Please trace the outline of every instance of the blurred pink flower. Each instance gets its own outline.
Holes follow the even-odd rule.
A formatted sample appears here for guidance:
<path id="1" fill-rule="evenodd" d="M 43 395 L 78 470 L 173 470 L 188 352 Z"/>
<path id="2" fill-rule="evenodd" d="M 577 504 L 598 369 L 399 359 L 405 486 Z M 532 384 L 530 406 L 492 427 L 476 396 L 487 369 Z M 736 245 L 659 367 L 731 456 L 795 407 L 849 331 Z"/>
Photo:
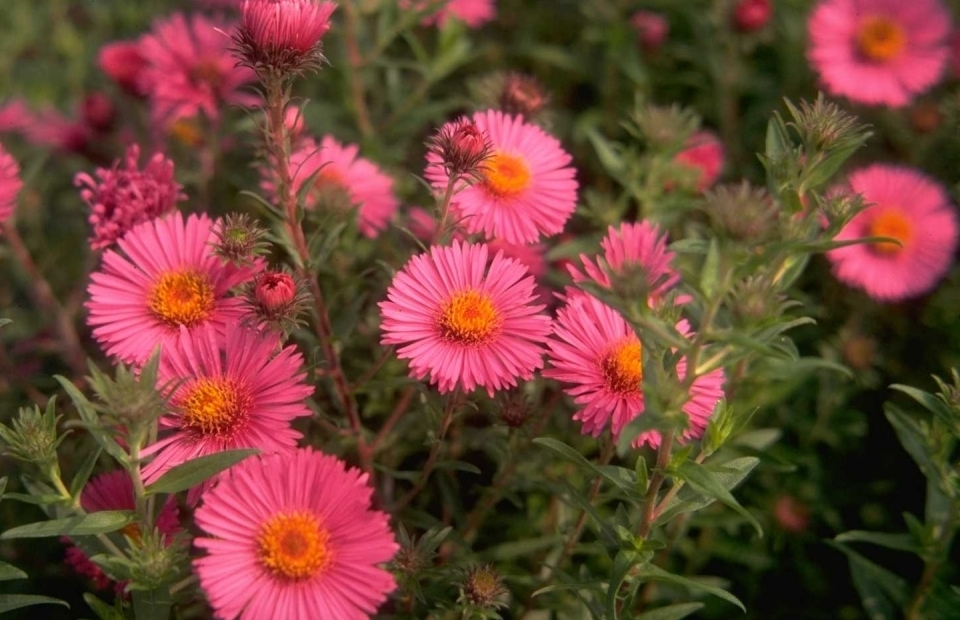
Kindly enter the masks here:
<path id="1" fill-rule="evenodd" d="M 195 545 L 207 553 L 194 561 L 194 570 L 216 616 L 219 620 L 257 620 L 271 618 L 286 620 L 368 620 L 396 587 L 394 576 L 380 565 L 390 561 L 398 550 L 387 513 L 371 508 L 372 492 L 368 475 L 336 458 L 306 447 L 290 453 L 248 458 L 227 471 L 219 484 L 205 495 L 203 504 L 196 512 L 196 523 L 205 535 L 196 537 Z"/>
<path id="2" fill-rule="evenodd" d="M 229 105 L 254 106 L 261 100 L 251 91 L 242 88 L 255 80 L 255 74 L 250 68 L 238 66 L 236 59 L 229 50 L 232 41 L 226 33 L 232 29 L 227 23 L 196 14 L 188 16 L 177 13 L 167 19 L 155 21 L 151 32 L 140 39 L 140 52 L 149 62 L 143 75 L 155 119 L 166 128 L 178 120 L 193 118 L 202 113 L 209 119 L 219 119 L 222 107 Z"/>
<path id="3" fill-rule="evenodd" d="M 772 0 L 739 0 L 734 8 L 732 16 L 732 24 L 735 29 L 741 32 L 752 32 L 763 28 L 771 19 L 773 12 L 773 5 Z"/>
<path id="4" fill-rule="evenodd" d="M 445 2 L 436 0 L 400 0 L 400 7 L 415 10 L 423 10 L 430 6 L 439 7 L 422 21 L 426 25 L 435 23 L 443 27 L 450 18 L 460 20 L 470 28 L 478 28 L 496 18 L 495 0 L 449 0 Z"/>
<path id="5" fill-rule="evenodd" d="M 94 134 L 93 130 L 83 121 L 70 118 L 51 107 L 46 107 L 31 115 L 29 122 L 23 130 L 24 136 L 31 144 L 69 153 L 87 153 Z"/>
<path id="6" fill-rule="evenodd" d="M 86 173 L 77 173 L 73 183 L 80 188 L 80 195 L 92 210 L 88 219 L 93 229 L 89 242 L 92 249 L 96 250 L 108 247 L 138 224 L 160 216 L 174 209 L 178 201 L 187 198 L 174 177 L 174 164 L 161 153 L 155 153 L 143 169 L 139 168 L 140 150 L 137 144 L 129 146 L 122 161 L 116 160 L 111 168 L 98 168 L 95 172 L 96 179 Z"/>
<path id="7" fill-rule="evenodd" d="M 709 188 L 718 180 L 723 168 L 725 156 L 725 151 L 722 143 L 716 134 L 711 131 L 704 130 L 694 133 L 687 141 L 684 149 L 675 156 L 675 161 L 683 166 L 696 172 L 696 189 L 701 192 Z"/>
<path id="8" fill-rule="evenodd" d="M 630 23 L 636 31 L 638 40 L 642 48 L 649 52 L 653 52 L 659 49 L 667 39 L 669 32 L 669 23 L 667 19 L 663 14 L 656 12 L 644 10 L 640 10 L 633 14 L 630 19 Z"/>
<path id="9" fill-rule="evenodd" d="M 24 130 L 31 123 L 32 117 L 28 108 L 22 99 L 18 98 L 13 98 L 0 106 L 0 133 L 15 132 Z"/>
<path id="10" fill-rule="evenodd" d="M 808 22 L 809 47 L 806 55 L 825 88 L 831 94 L 844 96 L 855 102 L 871 105 L 904 106 L 918 94 L 931 87 L 939 80 L 950 55 L 949 36 L 951 29 L 950 13 L 940 0 L 820 0 L 811 12 Z"/>
<path id="11" fill-rule="evenodd" d="M 12 216 L 15 210 L 18 197 L 23 185 L 20 175 L 19 165 L 9 152 L 0 144 L 0 225 Z"/>
<path id="12" fill-rule="evenodd" d="M 952 265 L 958 241 L 958 223 L 955 209 L 945 188 L 929 177 L 914 169 L 886 164 L 875 164 L 851 173 L 844 188 L 835 190 L 861 194 L 867 207 L 850 221 L 836 237 L 838 241 L 874 236 L 895 238 L 901 245 L 890 242 L 877 242 L 847 246 L 827 252 L 837 279 L 862 290 L 879 301 L 896 301 L 924 294 L 932 289 Z"/>
<path id="13" fill-rule="evenodd" d="M 492 146 L 492 154 L 481 167 L 483 179 L 457 192 L 451 210 L 468 233 L 482 233 L 489 239 L 497 239 L 516 244 L 536 243 L 541 237 L 560 233 L 576 207 L 578 183 L 575 178 L 576 171 L 570 164 L 572 159 L 556 138 L 547 134 L 538 126 L 526 122 L 522 116 L 510 116 L 495 110 L 474 113 L 472 119 L 477 128 L 486 135 Z M 439 155 L 428 151 L 425 176 L 437 191 L 444 191 L 450 178 Z"/>
<path id="14" fill-rule="evenodd" d="M 496 391 L 515 386 L 518 378 L 529 380 L 542 365 L 543 341 L 550 330 L 550 319 L 540 312 L 544 306 L 534 304 L 534 280 L 522 264 L 499 253 L 490 262 L 488 245 L 455 242 L 449 247 L 432 246 L 428 253 L 413 257 L 396 275 L 387 292 L 387 299 L 380 304 L 384 345 L 399 345 L 397 357 L 410 360 L 410 374 L 419 379 L 426 377 L 444 394 L 460 386 L 467 393 L 483 386 L 491 396 Z"/>
<path id="15" fill-rule="evenodd" d="M 102 71 L 106 74 L 122 89 L 129 94 L 136 97 L 142 97 L 146 95 L 148 89 L 145 80 L 145 71 L 149 64 L 143 53 L 139 41 L 118 41 L 103 45 L 98 55 L 98 63 Z"/>

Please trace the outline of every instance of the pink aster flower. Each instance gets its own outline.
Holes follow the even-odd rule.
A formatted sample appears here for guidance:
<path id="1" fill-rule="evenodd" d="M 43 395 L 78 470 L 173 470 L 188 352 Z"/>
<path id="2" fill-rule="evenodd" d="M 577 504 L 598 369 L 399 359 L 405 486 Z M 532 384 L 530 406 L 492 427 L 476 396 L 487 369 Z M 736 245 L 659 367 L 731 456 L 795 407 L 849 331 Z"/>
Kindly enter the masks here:
<path id="1" fill-rule="evenodd" d="M 442 27 L 452 18 L 461 21 L 470 28 L 478 28 L 496 18 L 495 0 L 401 0 L 400 7 L 420 11 L 430 8 L 434 10 L 424 18 L 422 24 L 427 25 L 436 24 Z"/>
<path id="2" fill-rule="evenodd" d="M 168 19 L 155 22 L 152 32 L 140 38 L 140 51 L 150 64 L 143 72 L 155 119 L 167 127 L 179 120 L 193 118 L 201 114 L 210 119 L 217 119 L 223 105 L 256 105 L 260 99 L 252 92 L 244 92 L 241 88 L 255 79 L 255 73 L 249 68 L 237 66 L 236 60 L 229 50 L 230 38 L 223 34 L 231 29 L 226 23 L 197 14 L 187 17 L 178 12 Z"/>
<path id="3" fill-rule="evenodd" d="M 18 197 L 23 185 L 19 173 L 19 166 L 15 159 L 0 144 L 0 224 L 11 217 L 15 210 Z"/>
<path id="4" fill-rule="evenodd" d="M 323 136 L 319 146 L 315 141 L 305 138 L 291 155 L 290 163 L 295 191 L 300 192 L 304 183 L 313 176 L 312 187 L 307 196 L 307 207 L 312 207 L 345 210 L 358 207 L 358 227 L 361 233 L 369 238 L 374 238 L 385 228 L 399 207 L 399 202 L 393 192 L 393 179 L 378 168 L 373 162 L 358 156 L 359 147 L 355 145 L 342 145 L 331 136 Z M 270 171 L 265 170 L 263 186 L 268 192 L 274 192 L 275 185 Z"/>
<path id="5" fill-rule="evenodd" d="M 14 98 L 9 100 L 0 106 L 0 133 L 21 131 L 31 124 L 32 117 L 26 105 L 22 99 L 18 98 Z"/>
<path id="6" fill-rule="evenodd" d="M 259 71 L 264 70 L 276 71 L 282 74 L 293 73 L 307 68 L 318 67 L 321 60 L 321 38 L 330 29 L 330 17 L 336 7 L 333 2 L 310 0 L 244 0 L 241 4 L 241 20 L 233 36 L 238 53 L 247 65 Z"/>
<path id="7" fill-rule="evenodd" d="M 148 90 L 145 75 L 145 71 L 149 64 L 147 58 L 143 55 L 139 41 L 117 41 L 104 45 L 100 50 L 98 56 L 98 63 L 102 71 L 107 75 L 122 89 L 129 94 L 136 97 L 142 97 L 146 95 Z"/>
<path id="8" fill-rule="evenodd" d="M 809 45 L 807 56 L 825 88 L 831 94 L 844 96 L 852 101 L 872 105 L 903 106 L 939 80 L 950 54 L 949 37 L 951 30 L 950 14 L 939 0 L 821 0 L 811 12 L 808 23 Z"/>
<path id="9" fill-rule="evenodd" d="M 580 255 L 583 272 L 571 263 L 566 266 L 575 283 L 591 280 L 606 288 L 621 287 L 644 292 L 651 303 L 656 303 L 679 282 L 680 276 L 672 266 L 675 254 L 667 249 L 667 235 L 655 224 L 645 221 L 637 223 L 623 223 L 619 228 L 609 227 L 607 235 L 601 242 L 603 257 L 592 258 L 585 254 Z"/>
<path id="10" fill-rule="evenodd" d="M 491 396 L 497 390 L 515 386 L 518 378 L 531 380 L 534 370 L 542 367 L 542 344 L 550 329 L 550 319 L 541 313 L 543 305 L 534 305 L 534 280 L 522 264 L 499 253 L 488 263 L 488 245 L 455 242 L 449 247 L 433 246 L 428 253 L 413 257 L 395 277 L 387 292 L 387 300 L 380 303 L 384 345 L 399 345 L 398 358 L 410 360 L 411 375 L 419 379 L 428 376 L 442 394 L 459 387 L 467 392 L 483 386 Z"/>
<path id="11" fill-rule="evenodd" d="M 95 171 L 96 180 L 87 173 L 77 173 L 73 183 L 81 189 L 80 194 L 92 211 L 88 219 L 94 232 L 88 242 L 93 250 L 107 248 L 136 225 L 160 216 L 174 209 L 178 200 L 186 199 L 174 177 L 174 164 L 161 153 L 154 154 L 142 171 L 139 167 L 140 148 L 134 143 L 126 151 L 122 169 L 119 160 L 115 161 L 111 169 L 100 168 Z"/>
<path id="12" fill-rule="evenodd" d="M 393 576 L 379 565 L 391 560 L 398 548 L 386 513 L 371 508 L 372 491 L 367 476 L 332 456 L 304 448 L 291 453 L 247 459 L 230 469 L 215 488 L 206 494 L 203 505 L 196 511 L 196 523 L 208 536 L 196 538 L 195 544 L 208 553 L 193 563 L 200 582 L 218 620 L 277 618 L 288 620 L 312 620 L 318 618 L 342 620 L 368 620 L 396 586 Z"/>
<path id="13" fill-rule="evenodd" d="M 852 245 L 827 252 L 837 278 L 850 285 L 865 290 L 868 295 L 880 301 L 896 301 L 921 295 L 931 290 L 951 266 L 957 246 L 958 234 L 957 216 L 945 188 L 929 177 L 913 169 L 885 164 L 875 164 L 849 174 L 847 182 L 849 192 L 862 194 L 867 207 L 853 218 L 837 236 L 835 240 L 851 240 L 866 237 L 887 237 L 899 240 L 900 246 L 890 241 Z"/>
<path id="14" fill-rule="evenodd" d="M 567 304 L 559 309 L 552 339 L 548 340 L 548 358 L 552 367 L 543 371 L 543 375 L 571 385 L 564 390 L 582 408 L 572 417 L 582 423 L 582 433 L 597 436 L 609 425 L 614 436 L 618 436 L 630 421 L 644 412 L 642 345 L 637 335 L 620 314 L 591 295 L 577 292 L 567 296 Z M 722 384 L 724 380 L 721 369 L 695 379 L 690 390 L 690 397 L 682 408 L 690 420 L 682 439 L 700 438 L 716 404 L 723 396 Z M 657 448 L 661 438 L 657 431 L 647 431 L 634 440 L 634 446 L 647 444 Z M 680 381 L 686 376 L 687 361 L 683 357 L 675 367 Z M 689 331 L 686 322 L 677 325 L 681 334 Z"/>
<path id="15" fill-rule="evenodd" d="M 151 482 L 173 467 L 199 457 L 230 449 L 257 448 L 266 453 L 293 449 L 302 435 L 289 426 L 293 419 L 312 414 L 304 401 L 314 390 L 306 384 L 302 358 L 294 346 L 288 346 L 274 354 L 280 341 L 275 335 L 265 334 L 232 322 L 226 329 L 225 338 L 210 325 L 189 331 L 183 326 L 178 346 L 162 350 L 157 384 L 175 386 L 169 397 L 173 411 L 159 420 L 160 439 L 144 449 L 143 454 L 154 458 L 143 470 L 145 482 Z"/>
<path id="16" fill-rule="evenodd" d="M 667 39 L 669 32 L 669 22 L 663 14 L 657 12 L 641 10 L 633 14 L 630 19 L 630 23 L 636 32 L 641 48 L 649 52 L 653 52 L 659 49 Z"/>
<path id="17" fill-rule="evenodd" d="M 695 172 L 696 177 L 695 186 L 697 191 L 702 192 L 712 186 L 717 180 L 722 172 L 725 156 L 725 151 L 722 143 L 716 134 L 710 131 L 699 131 L 692 135 L 687 141 L 684 149 L 675 156 L 674 161 L 682 166 Z"/>
<path id="18" fill-rule="evenodd" d="M 242 300 L 227 296 L 231 288 L 252 278 L 260 266 L 237 266 L 223 263 L 213 252 L 217 238 L 213 220 L 204 215 L 192 215 L 185 219 L 179 212 L 138 225 L 117 242 L 118 249 L 111 249 L 104 254 L 101 270 L 92 274 L 89 286 L 88 323 L 93 329 L 93 335 L 109 354 L 129 363 L 143 363 L 158 345 L 171 350 L 179 338 L 181 326 L 193 329 L 211 323 L 222 333 L 227 323 L 237 320 L 242 313 Z"/>
<path id="19" fill-rule="evenodd" d="M 541 235 L 548 236 L 560 233 L 576 207 L 577 187 L 574 168 L 570 166 L 571 156 L 564 151 L 557 139 L 547 134 L 538 126 L 526 122 L 522 116 L 510 116 L 496 110 L 475 113 L 472 119 L 479 130 L 486 135 L 492 146 L 492 155 L 482 165 L 482 180 L 459 191 L 451 208 L 469 234 L 483 232 L 489 239 L 497 238 L 516 244 L 537 243 Z M 439 192 L 446 188 L 449 178 L 441 159 L 436 153 L 428 152 L 425 176 Z"/>
<path id="20" fill-rule="evenodd" d="M 89 481 L 82 491 L 80 501 L 82 508 L 89 513 L 117 510 L 135 510 L 135 500 L 132 480 L 126 471 L 116 470 L 96 476 Z M 97 589 L 106 589 L 111 583 L 110 578 L 79 548 L 71 545 L 66 549 L 65 562 L 79 574 L 91 580 Z M 181 530 L 179 524 L 179 515 L 175 497 L 170 496 L 161 509 L 154 524 L 169 543 Z M 141 535 L 139 528 L 135 523 L 122 528 L 121 533 L 135 539 Z M 116 584 L 118 592 L 122 591 L 125 582 Z M 64 536 L 63 542 L 70 543 L 70 539 Z"/>
<path id="21" fill-rule="evenodd" d="M 31 115 L 28 123 L 23 129 L 23 135 L 31 144 L 63 152 L 84 154 L 88 152 L 93 135 L 92 129 L 82 121 L 65 115 L 52 107 L 46 107 Z"/>

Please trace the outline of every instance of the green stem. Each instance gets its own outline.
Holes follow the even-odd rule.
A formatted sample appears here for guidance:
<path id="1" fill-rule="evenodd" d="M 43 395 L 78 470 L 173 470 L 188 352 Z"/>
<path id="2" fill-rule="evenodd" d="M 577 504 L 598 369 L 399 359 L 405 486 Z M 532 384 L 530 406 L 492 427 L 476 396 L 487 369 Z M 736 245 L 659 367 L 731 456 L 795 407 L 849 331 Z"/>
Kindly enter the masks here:
<path id="1" fill-rule="evenodd" d="M 395 505 L 395 512 L 400 512 L 424 489 L 431 474 L 438 460 L 445 436 L 451 425 L 456 411 L 459 407 L 461 400 L 461 393 L 458 387 L 450 397 L 444 410 L 438 434 L 419 477 L 413 487 Z"/>

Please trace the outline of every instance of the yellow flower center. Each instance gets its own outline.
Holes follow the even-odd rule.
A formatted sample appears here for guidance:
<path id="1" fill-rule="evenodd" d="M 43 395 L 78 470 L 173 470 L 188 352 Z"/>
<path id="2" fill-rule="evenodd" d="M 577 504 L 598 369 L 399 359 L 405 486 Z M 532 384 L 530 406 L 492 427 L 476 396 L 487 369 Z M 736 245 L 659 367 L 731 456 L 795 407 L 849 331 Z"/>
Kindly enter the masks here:
<path id="1" fill-rule="evenodd" d="M 614 393 L 624 395 L 640 391 L 643 376 L 641 360 L 641 345 L 638 339 L 634 336 L 625 338 L 612 346 L 600 361 L 601 371 L 608 389 Z"/>
<path id="2" fill-rule="evenodd" d="M 154 284 L 147 296 L 148 309 L 155 318 L 170 327 L 175 328 L 181 325 L 191 327 L 209 318 L 213 312 L 215 304 L 214 288 L 208 276 L 188 268 L 183 270 L 163 273 Z"/>
<path id="3" fill-rule="evenodd" d="M 328 530 L 324 528 L 316 516 L 306 511 L 294 511 L 277 514 L 271 517 L 261 526 L 256 538 L 257 556 L 261 563 L 273 576 L 294 581 L 310 578 L 322 571 L 330 564 L 332 557 L 329 541 L 330 536 Z"/>
<path id="4" fill-rule="evenodd" d="M 513 196 L 523 191 L 529 186 L 531 178 L 530 170 L 522 157 L 505 153 L 499 152 L 488 159 L 483 165 L 483 184 L 487 191 L 499 197 L 508 197 Z"/>
<path id="5" fill-rule="evenodd" d="M 490 296 L 484 293 L 472 290 L 457 293 L 441 307 L 439 315 L 438 326 L 444 339 L 450 342 L 467 346 L 474 346 L 486 343 L 499 332 L 502 322 L 502 316 L 494 306 Z"/>
<path id="6" fill-rule="evenodd" d="M 891 60 L 900 54 L 906 46 L 906 35 L 901 25 L 888 17 L 875 15 L 867 17 L 861 22 L 857 32 L 856 41 L 858 49 L 864 58 L 877 62 L 883 62 Z"/>
<path id="7" fill-rule="evenodd" d="M 193 85 L 197 86 L 208 85 L 212 90 L 217 90 L 222 87 L 225 81 L 225 74 L 217 60 L 212 58 L 205 58 L 199 60 L 189 71 L 189 78 Z"/>
<path id="8" fill-rule="evenodd" d="M 891 242 L 876 242 L 871 244 L 871 249 L 878 254 L 893 256 L 903 251 L 913 237 L 913 226 L 910 220 L 900 212 L 895 210 L 885 210 L 872 219 L 868 228 L 868 236 L 893 238 L 899 241 L 901 245 Z"/>
<path id="9" fill-rule="evenodd" d="M 311 192 L 319 207 L 336 211 L 348 211 L 354 206 L 352 197 L 340 171 L 329 164 L 324 166 L 314 178 Z"/>
<path id="10" fill-rule="evenodd" d="M 203 141 L 203 135 L 198 125 L 197 121 L 193 118 L 182 118 L 172 123 L 168 130 L 169 135 L 185 146 L 194 147 L 201 145 Z"/>
<path id="11" fill-rule="evenodd" d="M 202 377 L 186 387 L 176 403 L 180 410 L 181 425 L 184 429 L 205 437 L 227 438 L 234 434 L 248 418 L 252 408 L 253 401 L 246 386 L 234 380 L 221 377 L 215 378 Z"/>

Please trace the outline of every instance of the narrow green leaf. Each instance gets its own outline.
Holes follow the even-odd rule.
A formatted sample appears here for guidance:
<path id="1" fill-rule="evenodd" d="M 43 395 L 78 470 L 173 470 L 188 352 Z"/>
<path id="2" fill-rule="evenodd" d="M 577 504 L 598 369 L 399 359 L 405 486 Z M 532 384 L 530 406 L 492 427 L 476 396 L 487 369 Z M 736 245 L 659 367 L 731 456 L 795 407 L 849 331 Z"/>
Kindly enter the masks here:
<path id="1" fill-rule="evenodd" d="M 660 526 L 679 514 L 700 509 L 712 503 L 716 499 L 701 494 L 689 487 L 684 487 L 664 510 L 659 514 L 654 522 L 654 527 Z M 738 485 L 761 460 L 756 457 L 749 456 L 736 458 L 717 466 L 713 467 L 713 474 L 725 488 L 731 489 Z"/>
<path id="2" fill-rule="evenodd" d="M 594 149 L 601 164 L 607 172 L 614 176 L 620 175 L 624 170 L 623 157 L 617 152 L 616 145 L 610 142 L 595 129 L 591 128 L 586 130 L 586 135 Z"/>
<path id="3" fill-rule="evenodd" d="M 761 538 L 763 535 L 762 529 L 756 518 L 739 503 L 727 489 L 721 480 L 714 475 L 708 468 L 691 461 L 683 461 L 676 470 L 676 474 L 691 485 L 694 489 L 703 494 L 715 498 L 734 510 L 746 519 L 754 528 Z"/>
<path id="4" fill-rule="evenodd" d="M 74 476 L 71 482 L 69 491 L 72 497 L 78 497 L 90 477 L 102 451 L 102 446 L 96 449 L 91 451 Z"/>
<path id="5" fill-rule="evenodd" d="M 38 495 L 18 493 L 9 493 L 4 496 L 4 498 L 29 504 L 36 505 L 52 505 L 65 500 L 62 496 L 54 494 L 44 494 Z"/>
<path id="6" fill-rule="evenodd" d="M 866 542 L 888 548 L 906 551 L 919 554 L 923 550 L 911 534 L 901 534 L 885 533 L 854 530 L 842 533 L 834 537 L 834 541 L 842 543 L 849 542 Z"/>
<path id="7" fill-rule="evenodd" d="M 118 607 L 109 605 L 90 593 L 85 593 L 82 598 L 90 608 L 94 611 L 100 620 L 126 620 L 124 614 Z M 121 604 L 122 597 L 117 597 L 117 606 Z"/>
<path id="8" fill-rule="evenodd" d="M 75 536 L 101 534 L 115 531 L 135 521 L 135 514 L 131 511 L 119 511 L 104 511 L 23 525 L 15 527 L 0 534 L 0 539 L 36 538 L 56 536 Z"/>
<path id="9" fill-rule="evenodd" d="M 10 564 L 4 562 L 0 562 L 0 581 L 5 581 L 22 579 L 26 579 L 28 576 L 24 571 Z"/>
<path id="10" fill-rule="evenodd" d="M 151 590 L 134 590 L 132 593 L 134 613 L 137 620 L 169 620 L 172 603 L 172 598 L 169 592 L 169 585 Z"/>
<path id="11" fill-rule="evenodd" d="M 847 555 L 854 585 L 871 620 L 893 620 L 900 617 L 900 611 L 907 602 L 910 589 L 906 581 L 884 568 L 880 567 L 844 545 L 831 541 L 827 543 Z"/>
<path id="12" fill-rule="evenodd" d="M 533 439 L 533 443 L 550 450 L 579 466 L 609 481 L 625 493 L 628 498 L 639 500 L 636 487 L 636 480 L 634 472 L 626 469 L 612 466 L 600 467 L 591 462 L 570 446 L 560 441 L 551 438 L 542 437 Z"/>
<path id="13" fill-rule="evenodd" d="M 4 498 L 4 493 L 7 485 L 8 479 L 5 475 L 4 477 L 0 477 L 0 499 Z"/>
<path id="14" fill-rule="evenodd" d="M 437 463 L 435 467 L 438 470 L 447 470 L 462 471 L 478 475 L 482 473 L 480 469 L 473 464 L 462 461 L 454 460 L 449 460 L 447 461 L 442 461 Z"/>
<path id="15" fill-rule="evenodd" d="M 647 465 L 645 458 L 641 455 L 637 457 L 635 465 L 635 473 L 637 477 L 637 483 L 636 487 L 638 493 L 641 497 L 645 495 L 647 491 L 649 483 L 649 477 Z"/>
<path id="16" fill-rule="evenodd" d="M 960 428 L 960 417 L 939 398 L 932 394 L 906 385 L 898 384 L 894 384 L 889 387 L 904 393 L 911 397 L 927 409 L 943 422 L 956 434 Z"/>
<path id="17" fill-rule="evenodd" d="M 647 564 L 640 572 L 641 576 L 647 577 L 651 579 L 662 581 L 685 587 L 693 591 L 707 593 L 727 601 L 739 607 L 742 611 L 746 612 L 746 609 L 741 601 L 737 597 L 723 589 L 689 578 L 684 577 L 667 572 L 653 564 Z"/>
<path id="18" fill-rule="evenodd" d="M 939 469 L 931 456 L 931 452 L 927 447 L 927 440 L 917 421 L 910 417 L 892 403 L 886 403 L 884 407 L 885 415 L 893 426 L 902 445 L 914 460 L 926 478 L 932 481 L 939 481 L 940 477 Z"/>
<path id="19" fill-rule="evenodd" d="M 0 596 L 0 613 L 2 613 L 25 607 L 43 604 L 55 604 L 64 606 L 69 608 L 69 604 L 65 601 L 51 597 L 36 595 L 12 594 Z"/>
<path id="20" fill-rule="evenodd" d="M 708 251 L 702 266 L 700 285 L 700 289 L 706 298 L 712 298 L 718 289 L 720 278 L 720 254 L 719 245 L 716 239 L 711 239 Z"/>
<path id="21" fill-rule="evenodd" d="M 177 466 L 168 471 L 152 484 L 146 487 L 147 494 L 168 493 L 174 493 L 192 488 L 250 456 L 260 452 L 255 449 L 240 449 L 221 452 L 197 458 Z"/>
<path id="22" fill-rule="evenodd" d="M 618 596 L 621 586 L 635 563 L 637 556 L 636 552 L 621 549 L 615 556 L 605 599 L 606 615 L 613 620 L 617 620 L 618 616 L 617 607 Z"/>
<path id="23" fill-rule="evenodd" d="M 704 607 L 704 603 L 682 603 L 680 604 L 670 605 L 646 612 L 641 614 L 636 620 L 680 620 Z"/>
<path id="24" fill-rule="evenodd" d="M 128 456 L 125 450 L 109 435 L 101 428 L 98 415 L 94 407 L 80 390 L 67 378 L 59 375 L 53 376 L 70 397 L 79 414 L 84 425 L 102 448 L 112 457 L 119 462 L 125 462 Z"/>

